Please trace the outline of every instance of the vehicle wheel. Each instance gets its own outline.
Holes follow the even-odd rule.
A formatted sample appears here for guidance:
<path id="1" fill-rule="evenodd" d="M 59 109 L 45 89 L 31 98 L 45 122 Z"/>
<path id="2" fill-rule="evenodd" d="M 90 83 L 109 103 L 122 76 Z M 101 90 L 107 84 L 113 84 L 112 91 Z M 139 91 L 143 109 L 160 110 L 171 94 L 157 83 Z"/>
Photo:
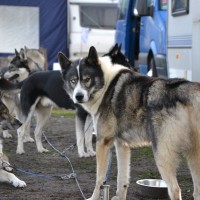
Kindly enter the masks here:
<path id="1" fill-rule="evenodd" d="M 157 76 L 156 64 L 153 56 L 150 56 L 149 62 L 148 65 L 148 70 L 147 75 L 151 76 L 152 77 L 157 77 L 158 75 Z"/>

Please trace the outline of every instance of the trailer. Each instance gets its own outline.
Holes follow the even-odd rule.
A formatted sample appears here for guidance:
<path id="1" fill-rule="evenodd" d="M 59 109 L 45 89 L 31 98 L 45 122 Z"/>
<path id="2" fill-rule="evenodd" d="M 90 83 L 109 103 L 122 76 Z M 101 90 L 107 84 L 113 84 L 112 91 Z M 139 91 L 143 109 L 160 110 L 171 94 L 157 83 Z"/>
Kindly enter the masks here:
<path id="1" fill-rule="evenodd" d="M 169 10 L 168 8 L 167 37 L 167 54 L 168 72 L 168 76 L 171 78 L 176 77 L 183 78 L 194 81 L 200 81 L 200 49 L 199 51 L 200 45 L 200 14 L 199 10 L 200 4 L 200 0 L 169 0 L 168 4 Z"/>

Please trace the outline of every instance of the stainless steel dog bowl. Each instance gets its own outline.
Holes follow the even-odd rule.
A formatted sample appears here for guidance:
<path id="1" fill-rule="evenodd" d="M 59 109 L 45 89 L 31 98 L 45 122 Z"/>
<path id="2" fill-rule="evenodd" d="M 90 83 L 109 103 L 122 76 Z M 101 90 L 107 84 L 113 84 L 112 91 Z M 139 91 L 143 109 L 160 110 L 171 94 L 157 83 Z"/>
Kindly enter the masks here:
<path id="1" fill-rule="evenodd" d="M 168 196 L 167 186 L 166 184 L 163 180 L 157 179 L 141 179 L 143 180 L 139 180 L 136 182 L 140 190 L 141 195 L 144 196 L 152 198 L 157 198 L 161 199 L 169 197 Z"/>

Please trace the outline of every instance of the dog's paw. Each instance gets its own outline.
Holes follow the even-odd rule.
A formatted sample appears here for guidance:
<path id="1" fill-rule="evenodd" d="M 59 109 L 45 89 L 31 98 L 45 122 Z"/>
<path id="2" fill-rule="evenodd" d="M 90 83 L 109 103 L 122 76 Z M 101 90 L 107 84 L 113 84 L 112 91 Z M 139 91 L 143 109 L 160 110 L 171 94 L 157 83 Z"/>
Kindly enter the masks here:
<path id="1" fill-rule="evenodd" d="M 118 196 L 114 196 L 114 198 L 113 196 L 111 200 L 120 200 Z"/>
<path id="2" fill-rule="evenodd" d="M 3 138 L 12 138 L 12 136 L 9 132 L 8 130 L 4 130 L 3 133 Z"/>
<path id="3" fill-rule="evenodd" d="M 25 143 L 33 143 L 34 141 L 34 139 L 30 137 L 25 137 L 23 141 Z"/>
<path id="4" fill-rule="evenodd" d="M 16 151 L 16 154 L 24 154 L 25 153 L 24 149 L 19 149 L 19 147 Z"/>
<path id="5" fill-rule="evenodd" d="M 44 148 L 42 148 L 38 149 L 38 152 L 41 153 L 45 153 L 49 152 L 49 150 Z"/>
<path id="6" fill-rule="evenodd" d="M 81 152 L 80 154 L 79 152 L 79 157 L 82 158 L 86 157 L 90 157 L 90 155 L 89 154 L 85 152 Z"/>
<path id="7" fill-rule="evenodd" d="M 10 164 L 7 166 L 4 166 L 6 171 L 9 172 L 10 172 L 14 169 L 13 168 L 9 166 Z"/>
<path id="8" fill-rule="evenodd" d="M 15 180 L 12 181 L 12 185 L 15 187 L 20 187 L 21 188 L 26 187 L 26 183 L 25 182 L 21 180 L 16 177 Z"/>
<path id="9" fill-rule="evenodd" d="M 91 152 L 91 150 L 89 151 L 88 152 L 89 157 L 91 157 L 96 156 L 96 152 L 92 150 Z"/>

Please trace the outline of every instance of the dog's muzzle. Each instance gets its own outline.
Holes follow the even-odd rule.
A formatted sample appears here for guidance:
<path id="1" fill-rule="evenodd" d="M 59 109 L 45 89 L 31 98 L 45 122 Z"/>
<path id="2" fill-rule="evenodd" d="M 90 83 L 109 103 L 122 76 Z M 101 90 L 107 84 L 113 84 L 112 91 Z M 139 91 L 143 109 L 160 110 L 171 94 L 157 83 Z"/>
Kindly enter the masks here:
<path id="1" fill-rule="evenodd" d="M 77 101 L 77 103 L 82 103 L 84 98 L 84 95 L 81 93 L 77 93 L 75 96 L 75 97 Z"/>

